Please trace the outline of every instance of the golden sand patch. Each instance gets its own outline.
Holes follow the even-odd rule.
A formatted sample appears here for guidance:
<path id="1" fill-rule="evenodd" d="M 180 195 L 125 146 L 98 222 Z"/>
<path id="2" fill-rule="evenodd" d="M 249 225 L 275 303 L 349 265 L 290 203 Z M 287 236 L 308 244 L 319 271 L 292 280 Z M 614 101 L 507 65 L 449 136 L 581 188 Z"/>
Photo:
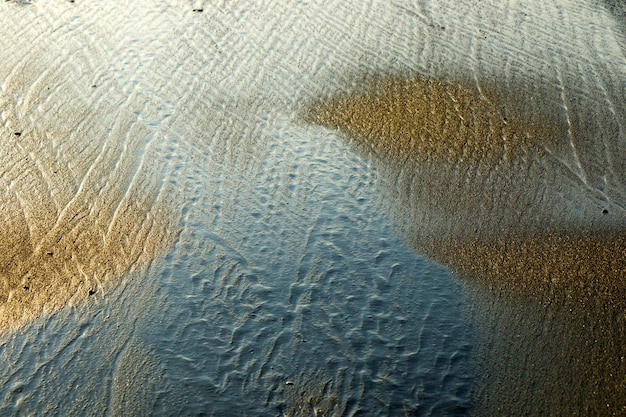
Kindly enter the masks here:
<path id="1" fill-rule="evenodd" d="M 406 157 L 416 162 L 437 161 L 454 165 L 460 162 L 490 164 L 506 162 L 523 148 L 534 146 L 534 140 L 542 133 L 555 127 L 537 124 L 523 124 L 494 103 L 496 96 L 488 97 L 466 86 L 440 81 L 432 78 L 419 76 L 408 80 L 389 77 L 379 77 L 364 81 L 362 89 L 315 102 L 307 108 L 304 117 L 306 121 L 341 130 L 359 143 L 364 144 L 379 157 Z"/>
<path id="2" fill-rule="evenodd" d="M 2 213 L 0 224 L 0 331 L 15 329 L 39 317 L 51 314 L 67 305 L 74 305 L 110 288 L 127 272 L 145 269 L 151 261 L 171 245 L 176 234 L 177 224 L 168 203 L 159 196 L 159 185 L 150 179 L 150 172 L 139 168 L 139 148 L 146 133 L 141 127 L 128 125 L 129 138 L 103 140 L 99 142 L 78 141 L 68 135 L 59 137 L 44 133 L 31 127 L 18 133 L 6 127 L 1 131 L 0 180 L 0 208 Z M 74 146 L 54 146 L 56 140 L 74 142 Z"/>
<path id="3" fill-rule="evenodd" d="M 626 235 L 618 232 L 582 230 L 578 231 L 546 231 L 541 234 L 510 233 L 485 239 L 464 239 L 451 237 L 430 240 L 424 249 L 436 260 L 450 266 L 462 274 L 488 285 L 495 291 L 531 295 L 546 303 L 573 298 L 583 305 L 601 303 L 616 307 L 625 303 L 622 296 L 626 291 Z"/>

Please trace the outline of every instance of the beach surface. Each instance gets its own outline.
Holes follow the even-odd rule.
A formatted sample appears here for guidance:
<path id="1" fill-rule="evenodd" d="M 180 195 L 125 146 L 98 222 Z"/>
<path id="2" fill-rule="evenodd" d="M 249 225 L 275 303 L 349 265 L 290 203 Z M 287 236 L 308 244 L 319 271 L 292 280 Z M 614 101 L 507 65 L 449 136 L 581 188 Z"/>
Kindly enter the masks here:
<path id="1" fill-rule="evenodd" d="M 0 415 L 188 415 L 253 416 L 450 415 L 619 415 L 626 412 L 625 290 L 626 264 L 626 34 L 623 4 L 615 1 L 233 1 L 171 0 L 122 2 L 14 0 L 0 3 L 0 264 Z"/>

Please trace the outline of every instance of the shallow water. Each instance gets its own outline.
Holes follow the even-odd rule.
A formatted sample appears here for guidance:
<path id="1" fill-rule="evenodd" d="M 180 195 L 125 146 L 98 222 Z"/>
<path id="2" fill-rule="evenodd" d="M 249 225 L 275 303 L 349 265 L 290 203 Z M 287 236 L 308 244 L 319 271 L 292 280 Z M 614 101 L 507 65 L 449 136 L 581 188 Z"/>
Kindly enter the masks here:
<path id="1" fill-rule="evenodd" d="M 626 199 L 624 108 L 626 60 L 619 6 L 609 2 L 432 2 L 258 1 L 61 2 L 43 1 L 0 3 L 0 84 L 2 225 L 0 411 L 2 415 L 370 415 L 617 414 L 625 409 L 624 316 L 621 304 L 606 305 L 622 296 L 625 257 L 615 256 L 615 269 L 597 280 L 615 279 L 615 289 L 566 302 L 536 285 L 536 274 L 522 272 L 518 281 L 539 291 L 512 291 L 497 250 L 469 250 L 467 233 L 437 250 L 438 239 L 477 228 L 481 238 L 496 225 L 547 224 L 576 231 L 601 224 L 623 240 Z M 303 109 L 338 95 L 365 90 L 362 81 L 381 76 L 405 80 L 425 76 L 472 91 L 488 103 L 458 112 L 462 115 L 488 114 L 521 115 L 525 132 L 550 123 L 551 140 L 538 140 L 514 168 L 497 162 L 499 152 L 466 160 L 441 146 L 417 148 L 432 155 L 407 161 L 391 144 L 382 152 L 366 151 L 336 125 L 319 126 L 302 117 Z M 519 187 L 520 169 L 529 168 L 527 188 Z M 577 280 L 556 266 L 566 283 Z M 480 171 L 495 164 L 494 176 Z M 482 280 L 466 272 L 474 266 Z"/>

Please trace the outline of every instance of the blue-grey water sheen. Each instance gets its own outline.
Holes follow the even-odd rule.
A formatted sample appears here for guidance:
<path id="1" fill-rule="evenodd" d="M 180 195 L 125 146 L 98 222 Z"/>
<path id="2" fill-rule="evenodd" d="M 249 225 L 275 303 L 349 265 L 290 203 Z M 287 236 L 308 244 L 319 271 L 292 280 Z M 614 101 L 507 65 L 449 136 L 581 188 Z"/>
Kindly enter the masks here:
<path id="1" fill-rule="evenodd" d="M 346 149 L 328 138 L 311 136 L 312 142 L 302 141 L 301 132 L 277 132 L 292 138 L 291 146 L 279 146 L 264 159 L 262 171 L 232 176 L 227 169 L 193 185 L 199 201 L 185 208 L 185 227 L 174 249 L 161 285 L 168 298 L 161 311 L 168 329 L 156 338 L 165 347 L 163 358 L 174 378 L 189 387 L 183 398 L 193 404 L 193 410 L 216 415 L 232 412 L 234 398 L 244 414 L 280 412 L 290 415 L 307 415 L 315 410 L 324 415 L 347 415 L 372 412 L 384 414 L 401 410 L 430 414 L 464 413 L 469 409 L 473 375 L 468 362 L 472 339 L 463 317 L 463 291 L 447 271 L 410 252 L 395 238 L 372 186 L 376 176 Z M 225 192 L 218 204 L 201 191 L 207 188 L 222 188 Z"/>

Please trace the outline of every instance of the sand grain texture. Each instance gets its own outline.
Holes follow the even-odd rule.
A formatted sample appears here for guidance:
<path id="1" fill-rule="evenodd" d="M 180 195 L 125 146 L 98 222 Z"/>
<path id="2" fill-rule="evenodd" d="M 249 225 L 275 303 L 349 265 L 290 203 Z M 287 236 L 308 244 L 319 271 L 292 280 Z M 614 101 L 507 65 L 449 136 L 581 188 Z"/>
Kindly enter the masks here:
<path id="1" fill-rule="evenodd" d="M 160 178 L 163 163 L 153 159 L 146 165 L 144 158 L 155 158 L 149 144 L 153 131 L 138 121 L 132 110 L 133 102 L 121 107 L 117 106 L 115 89 L 106 100 L 92 103 L 93 87 L 76 71 L 75 83 L 65 83 L 64 78 L 80 67 L 80 56 L 64 63 L 45 61 L 55 56 L 31 51 L 27 57 L 1 66 L 0 115 L 3 125 L 0 138 L 0 207 L 2 214 L 0 237 L 0 331 L 15 329 L 39 317 L 51 314 L 68 305 L 76 305 L 92 296 L 105 294 L 126 272 L 144 269 L 172 244 L 177 227 L 172 204 L 167 203 Z M 42 44 L 33 49 L 46 48 Z"/>
<path id="2" fill-rule="evenodd" d="M 591 187 L 550 150 L 567 148 L 568 135 L 586 146 L 594 139 L 591 131 L 573 131 L 563 120 L 546 123 L 553 115 L 527 121 L 516 110 L 518 104 L 505 101 L 504 93 L 487 95 L 486 88 L 479 92 L 461 84 L 419 76 L 409 79 L 380 77 L 358 84 L 366 87 L 312 103 L 302 115 L 305 120 L 341 131 L 360 151 L 372 156 L 385 174 L 391 190 L 384 193 L 394 201 L 396 222 L 413 248 L 444 264 L 466 279 L 475 295 L 472 310 L 476 316 L 483 341 L 479 348 L 483 381 L 477 393 L 476 415 L 538 415 L 547 411 L 561 415 L 607 412 L 618 414 L 626 410 L 626 395 L 623 336 L 626 323 L 626 221 L 624 205 L 607 203 L 604 193 Z M 585 115 L 569 115 L 582 121 Z"/>
<path id="3" fill-rule="evenodd" d="M 578 298 L 609 296 L 616 301 L 623 299 L 626 289 L 626 215 L 620 205 L 603 208 L 597 193 L 589 192 L 560 164 L 556 164 L 547 149 L 558 148 L 567 136 L 564 122 L 538 118 L 526 122 L 500 94 L 474 91 L 458 83 L 440 81 L 422 75 L 408 80 L 381 76 L 365 82 L 365 89 L 313 103 L 303 116 L 305 120 L 343 131 L 361 150 L 371 154 L 390 167 L 394 183 L 406 184 L 399 188 L 397 199 L 405 205 L 407 217 L 399 220 L 412 233 L 408 239 L 420 250 L 463 274 L 500 288 L 547 298 L 564 296 Z"/>
<path id="4" fill-rule="evenodd" d="M 523 274 L 524 258 L 542 251 L 532 269 L 562 272 L 562 261 L 577 256 L 581 230 L 590 236 L 586 251 L 604 245 L 605 231 L 618 231 L 626 201 L 624 77 L 622 26 L 604 0 L 504 1 L 295 1 L 285 0 L 233 1 L 142 0 L 114 2 L 37 0 L 30 2 L 0 2 L 0 47 L 1 193 L 6 284 L 13 301 L 30 295 L 23 287 L 29 275 L 43 302 L 13 306 L 7 313 L 25 323 L 16 331 L 0 333 L 0 415 L 314 415 L 466 415 L 476 408 L 484 415 L 585 414 L 610 407 L 619 414 L 619 390 L 611 397 L 605 394 L 624 381 L 614 358 L 623 357 L 623 314 L 603 306 L 581 313 L 580 303 L 555 303 L 562 296 Z M 326 127 L 298 121 L 298 110 L 319 99 L 347 104 Z M 480 293 L 467 315 L 471 282 L 491 282 L 505 268 L 509 278 L 494 298 Z M 461 282 L 436 260 L 477 276 Z M 478 382 L 474 358 L 491 378 Z M 355 113 L 359 123 L 337 134 Z M 515 282 L 522 283 L 519 299 L 510 297 Z M 547 265 L 554 246 L 560 263 Z M 411 120 L 411 112 L 422 116 L 422 125 Z M 471 395 L 477 383 L 485 392 Z M 515 310 L 518 299 L 527 309 Z"/>

